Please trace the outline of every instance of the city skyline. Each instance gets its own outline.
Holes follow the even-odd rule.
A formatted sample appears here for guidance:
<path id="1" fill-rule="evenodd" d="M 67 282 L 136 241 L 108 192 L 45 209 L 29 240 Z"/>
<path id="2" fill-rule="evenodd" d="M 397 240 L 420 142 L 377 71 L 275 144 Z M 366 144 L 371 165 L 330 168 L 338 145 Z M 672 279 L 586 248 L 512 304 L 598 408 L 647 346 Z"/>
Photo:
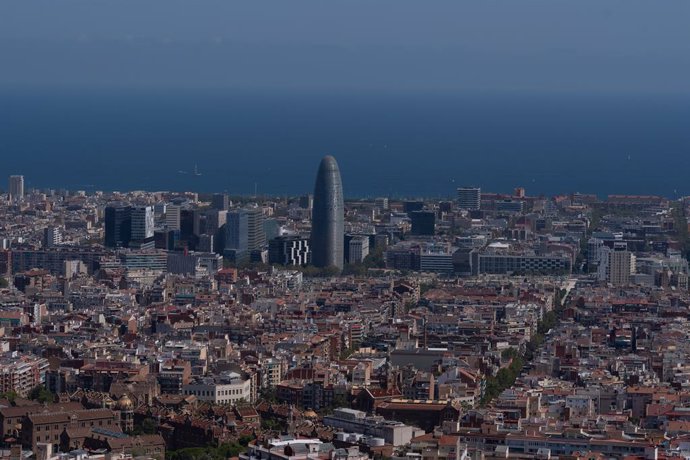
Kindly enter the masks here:
<path id="1" fill-rule="evenodd" d="M 690 3 L 686 0 L 455 0 L 241 1 L 231 0 L 35 0 L 0 3 L 0 155 L 3 159 L 0 192 L 0 460 L 690 460 Z"/>

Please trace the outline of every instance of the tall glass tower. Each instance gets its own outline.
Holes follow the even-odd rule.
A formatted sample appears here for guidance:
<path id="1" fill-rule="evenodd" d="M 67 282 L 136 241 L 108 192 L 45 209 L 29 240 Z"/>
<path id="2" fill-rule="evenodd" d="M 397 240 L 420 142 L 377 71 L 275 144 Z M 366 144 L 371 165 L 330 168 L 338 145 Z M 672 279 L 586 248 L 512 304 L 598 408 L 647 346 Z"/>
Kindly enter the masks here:
<path id="1" fill-rule="evenodd" d="M 344 209 L 342 183 L 338 165 L 334 157 L 326 156 L 321 160 L 316 180 L 313 201 L 311 238 L 312 264 L 317 267 L 334 267 L 343 268 L 344 261 L 343 257 L 344 245 Z"/>

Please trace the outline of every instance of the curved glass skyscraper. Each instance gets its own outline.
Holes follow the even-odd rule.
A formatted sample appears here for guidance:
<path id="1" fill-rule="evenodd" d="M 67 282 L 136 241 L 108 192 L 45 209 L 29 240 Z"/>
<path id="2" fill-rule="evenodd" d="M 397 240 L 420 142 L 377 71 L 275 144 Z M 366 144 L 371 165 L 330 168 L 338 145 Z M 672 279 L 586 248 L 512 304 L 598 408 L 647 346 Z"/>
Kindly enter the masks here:
<path id="1" fill-rule="evenodd" d="M 338 165 L 334 157 L 326 156 L 321 160 L 316 180 L 313 201 L 311 241 L 312 264 L 317 267 L 333 267 L 343 268 L 344 234 L 344 209 L 342 183 Z"/>

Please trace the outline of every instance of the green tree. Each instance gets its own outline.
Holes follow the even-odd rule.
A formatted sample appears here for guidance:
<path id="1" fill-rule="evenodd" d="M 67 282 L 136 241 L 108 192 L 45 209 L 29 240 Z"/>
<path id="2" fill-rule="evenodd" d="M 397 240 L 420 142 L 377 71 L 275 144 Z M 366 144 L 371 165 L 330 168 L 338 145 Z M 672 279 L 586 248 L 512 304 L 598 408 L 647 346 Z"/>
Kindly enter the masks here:
<path id="1" fill-rule="evenodd" d="M 55 395 L 42 385 L 40 385 L 33 388 L 29 394 L 29 399 L 43 403 L 54 402 L 55 398 Z"/>
<path id="2" fill-rule="evenodd" d="M 133 435 L 152 434 L 157 433 L 157 424 L 155 420 L 147 417 L 139 425 L 135 426 L 131 434 Z"/>
<path id="3" fill-rule="evenodd" d="M 0 393 L 0 399 L 6 399 L 12 404 L 14 404 L 16 399 L 19 395 L 13 390 L 2 393 Z"/>
<path id="4" fill-rule="evenodd" d="M 270 403 L 276 403 L 278 402 L 277 398 L 276 389 L 273 387 L 267 387 L 260 390 L 259 391 L 259 399 L 262 399 L 267 401 Z"/>

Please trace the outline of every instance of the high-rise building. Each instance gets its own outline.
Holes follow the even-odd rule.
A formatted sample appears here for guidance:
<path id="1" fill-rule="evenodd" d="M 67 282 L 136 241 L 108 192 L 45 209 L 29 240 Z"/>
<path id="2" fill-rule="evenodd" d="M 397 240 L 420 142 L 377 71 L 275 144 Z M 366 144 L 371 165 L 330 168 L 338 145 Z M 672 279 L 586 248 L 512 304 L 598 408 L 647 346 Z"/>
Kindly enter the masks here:
<path id="1" fill-rule="evenodd" d="M 131 206 L 123 204 L 109 205 L 105 209 L 105 246 L 113 248 L 120 247 L 128 247 L 131 239 Z"/>
<path id="2" fill-rule="evenodd" d="M 264 219 L 263 223 L 263 227 L 266 239 L 268 241 L 279 236 L 280 236 L 280 224 L 277 219 L 271 218 L 267 219 Z"/>
<path id="3" fill-rule="evenodd" d="M 349 263 L 362 263 L 369 253 L 369 237 L 366 235 L 354 235 L 349 238 L 348 248 L 347 246 L 348 254 L 347 259 Z"/>
<path id="4" fill-rule="evenodd" d="M 227 211 L 229 208 L 229 198 L 227 194 L 213 194 L 211 203 L 211 207 L 216 210 L 223 211 Z"/>
<path id="5" fill-rule="evenodd" d="M 50 226 L 44 229 L 43 247 L 49 247 L 59 246 L 62 242 L 62 233 L 60 227 Z"/>
<path id="6" fill-rule="evenodd" d="M 477 187 L 458 187 L 457 192 L 458 208 L 472 211 L 481 209 L 481 188 Z"/>
<path id="7" fill-rule="evenodd" d="M 339 168 L 335 158 L 331 156 L 326 156 L 321 161 L 317 175 L 314 192 L 314 199 L 312 217 L 311 244 L 312 254 L 312 264 L 317 267 L 326 267 L 333 266 L 342 269 L 344 262 L 344 206 L 342 184 Z"/>
<path id="8" fill-rule="evenodd" d="M 24 197 L 24 175 L 13 175 L 9 177 L 9 197 L 10 201 L 21 201 Z"/>
<path id="9" fill-rule="evenodd" d="M 248 241 L 248 223 L 249 217 L 247 211 L 243 209 L 237 209 L 227 213 L 226 231 L 225 240 L 225 253 L 228 258 L 237 262 L 247 259 L 249 250 Z"/>
<path id="10" fill-rule="evenodd" d="M 180 230 L 163 229 L 154 231 L 154 248 L 159 249 L 173 250 L 178 245 Z"/>
<path id="11" fill-rule="evenodd" d="M 214 235 L 203 234 L 199 236 L 199 240 L 196 249 L 201 252 L 205 252 L 210 253 L 215 251 L 214 239 Z"/>
<path id="12" fill-rule="evenodd" d="M 411 225 L 411 233 L 414 235 L 435 235 L 435 220 L 436 214 L 432 211 L 415 211 L 410 213 Z"/>
<path id="13" fill-rule="evenodd" d="M 251 208 L 247 209 L 248 221 L 248 249 L 251 251 L 262 249 L 266 246 L 266 235 L 263 224 L 264 220 L 262 209 L 257 207 L 258 208 Z"/>
<path id="14" fill-rule="evenodd" d="M 636 259 L 634 254 L 627 249 L 627 243 L 623 242 L 615 242 L 612 248 L 604 246 L 601 261 L 598 270 L 600 279 L 604 279 L 613 286 L 624 286 L 630 284 L 631 274 L 635 273 L 635 263 Z"/>
<path id="15" fill-rule="evenodd" d="M 151 206 L 135 206 L 131 208 L 131 240 L 139 241 L 148 239 L 154 237 L 154 208 Z"/>
<path id="16" fill-rule="evenodd" d="M 424 202 L 422 201 L 405 201 L 403 204 L 403 211 L 410 217 L 413 212 L 423 210 L 424 206 Z"/>
<path id="17" fill-rule="evenodd" d="M 198 238 L 200 234 L 201 214 L 199 210 L 193 209 L 182 209 L 180 213 L 180 239 L 185 242 L 186 246 L 191 250 L 195 250 L 198 242 Z"/>
<path id="18" fill-rule="evenodd" d="M 175 230 L 179 230 L 181 225 L 181 207 L 178 205 L 167 205 L 165 213 L 165 226 L 169 229 Z"/>
<path id="19" fill-rule="evenodd" d="M 208 234 L 215 234 L 219 230 L 226 224 L 227 218 L 227 211 L 219 210 L 212 209 L 205 212 L 203 216 L 203 220 L 204 224 L 201 233 Z"/>
<path id="20" fill-rule="evenodd" d="M 313 205 L 313 195 L 309 194 L 305 195 L 304 195 L 299 198 L 299 207 L 305 209 L 312 209 Z"/>
<path id="21" fill-rule="evenodd" d="M 268 255 L 269 263 L 273 264 L 290 265 L 307 265 L 310 261 L 310 251 L 308 238 L 293 235 L 291 236 L 280 236 L 269 241 L 269 250 Z"/>
<path id="22" fill-rule="evenodd" d="M 260 208 L 248 208 L 234 210 L 227 213 L 225 239 L 225 252 L 231 259 L 234 258 L 236 262 L 246 259 L 252 251 L 256 251 L 260 250 L 266 246 L 266 239 L 263 227 L 263 215 Z"/>

